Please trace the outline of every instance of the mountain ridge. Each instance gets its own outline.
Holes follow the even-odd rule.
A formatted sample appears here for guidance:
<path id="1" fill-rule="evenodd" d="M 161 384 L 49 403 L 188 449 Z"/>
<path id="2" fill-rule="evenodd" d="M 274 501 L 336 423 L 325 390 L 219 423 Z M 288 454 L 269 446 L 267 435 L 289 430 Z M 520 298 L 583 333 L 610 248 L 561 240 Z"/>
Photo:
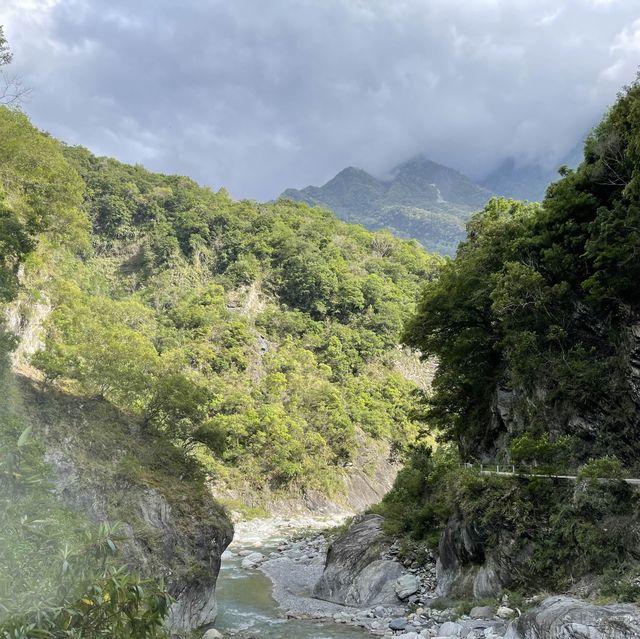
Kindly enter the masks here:
<path id="1" fill-rule="evenodd" d="M 428 250 L 446 254 L 453 254 L 458 243 L 465 236 L 464 227 L 467 220 L 475 210 L 479 210 L 493 194 L 459 171 L 432 161 L 423 154 L 419 154 L 397 165 L 383 177 L 377 177 L 358 167 L 349 166 L 342 170 L 322 186 L 308 186 L 302 189 L 286 189 L 279 198 L 304 202 L 312 206 L 320 206 L 331 209 L 342 219 L 348 222 L 361 224 L 371 230 L 387 229 L 399 237 L 416 239 Z"/>

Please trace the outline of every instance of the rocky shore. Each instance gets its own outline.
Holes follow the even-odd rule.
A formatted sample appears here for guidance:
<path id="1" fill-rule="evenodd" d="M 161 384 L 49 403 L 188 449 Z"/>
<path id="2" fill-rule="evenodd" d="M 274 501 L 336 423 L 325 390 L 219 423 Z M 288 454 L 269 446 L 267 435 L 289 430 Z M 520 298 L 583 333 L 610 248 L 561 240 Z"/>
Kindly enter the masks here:
<path id="1" fill-rule="evenodd" d="M 247 570 L 261 570 L 273 583 L 273 597 L 288 618 L 328 620 L 361 628 L 374 636 L 395 636 L 401 639 L 415 639 L 419 637 L 466 637 L 470 639 L 497 639 L 505 635 L 507 624 L 506 619 L 497 617 L 491 608 L 475 608 L 471 616 L 459 617 L 454 609 L 440 609 L 429 606 L 434 601 L 435 583 L 435 557 L 425 564 L 399 559 L 399 545 L 386 540 L 380 526 L 381 517 L 369 515 L 355 520 L 346 534 L 331 544 L 325 532 L 309 532 L 303 537 L 286 538 L 286 530 L 274 524 L 273 529 L 285 534 L 275 549 L 267 552 L 246 549 L 236 552 L 242 559 L 242 567 Z M 346 591 L 333 585 L 342 581 L 352 587 Z M 327 600 L 322 593 L 333 592 L 332 601 Z M 336 557 L 336 545 L 344 551 Z M 504 607 L 499 612 L 513 614 Z"/>
<path id="2" fill-rule="evenodd" d="M 564 596 L 551 597 L 524 614 L 510 605 L 507 596 L 497 606 L 475 606 L 465 615 L 458 609 L 442 606 L 442 600 L 436 597 L 436 558 L 430 555 L 418 562 L 405 552 L 401 557 L 399 544 L 390 542 L 382 532 L 380 516 L 369 515 L 356 518 L 345 533 L 332 541 L 322 528 L 333 522 L 314 520 L 289 522 L 281 520 L 250 523 L 239 532 L 241 538 L 256 541 L 266 533 L 275 543 L 260 550 L 245 545 L 226 552 L 241 560 L 242 570 L 261 570 L 272 582 L 274 599 L 286 618 L 320 620 L 360 628 L 365 634 L 406 639 L 627 639 L 640 637 L 640 608 L 632 605 L 598 606 Z M 299 533 L 302 526 L 307 530 L 304 534 Z"/>

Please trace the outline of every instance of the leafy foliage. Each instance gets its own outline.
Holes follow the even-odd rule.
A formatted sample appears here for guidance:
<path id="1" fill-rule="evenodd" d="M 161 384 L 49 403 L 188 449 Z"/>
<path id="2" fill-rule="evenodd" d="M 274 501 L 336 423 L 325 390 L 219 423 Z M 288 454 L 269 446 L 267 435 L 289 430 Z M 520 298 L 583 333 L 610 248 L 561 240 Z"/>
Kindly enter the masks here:
<path id="1" fill-rule="evenodd" d="M 391 533 L 408 535 L 436 548 L 449 518 L 469 527 L 479 539 L 484 553 L 497 556 L 502 564 L 508 566 L 509 587 L 525 592 L 562 590 L 584 575 L 605 574 L 602 584 L 604 591 L 620 596 L 627 575 L 637 574 L 637 562 L 640 557 L 637 529 L 640 507 L 637 491 L 623 482 L 574 482 L 544 478 L 482 475 L 475 469 L 460 469 L 454 449 L 446 446 L 433 453 L 428 449 L 417 450 L 411 464 L 401 471 L 392 490 L 376 509 L 386 517 L 386 525 Z M 615 573 L 621 583 L 615 586 L 606 575 L 608 571 Z"/>
<path id="2" fill-rule="evenodd" d="M 93 155 L 79 147 L 62 147 L 47 137 L 59 183 L 66 185 L 64 193 L 53 194 L 46 207 L 31 202 L 28 211 L 46 210 L 48 216 L 27 236 L 29 252 L 38 233 L 40 247 L 28 263 L 31 281 L 45 289 L 54 308 L 47 321 L 46 347 L 31 360 L 44 374 L 46 383 L 79 395 L 106 400 L 149 431 L 161 432 L 195 455 L 217 476 L 241 475 L 274 488 L 335 488 L 343 466 L 353 461 L 359 438 L 387 440 L 400 453 L 417 434 L 416 422 L 408 413 L 416 387 L 395 371 L 396 344 L 423 282 L 431 278 L 440 259 L 426 255 L 417 244 L 341 223 L 328 212 L 287 201 L 268 204 L 232 201 L 224 191 L 215 193 L 183 177 L 160 175 Z M 10 120 L 40 142 L 42 137 L 21 116 L 7 115 Z M 56 236 L 56 226 L 63 215 L 68 236 L 76 228 L 75 240 Z M 55 268 L 55 282 L 48 279 L 43 264 Z"/>
<path id="3" fill-rule="evenodd" d="M 550 187 L 542 206 L 494 198 L 468 225 L 468 240 L 461 245 L 455 260 L 445 264 L 438 277 L 427 286 L 416 315 L 409 323 L 404 337 L 409 344 L 440 359 L 430 417 L 460 448 L 464 457 L 495 455 L 497 437 L 516 438 L 530 433 L 532 437 L 548 436 L 550 442 L 565 435 L 575 437 L 576 463 L 596 454 L 614 454 L 629 465 L 640 457 L 637 414 L 625 362 L 628 352 L 625 322 L 638 311 L 637 282 L 640 275 L 639 239 L 640 203 L 637 133 L 640 128 L 640 83 L 630 86 L 586 141 L 584 161 L 575 171 L 564 170 L 562 179 Z M 506 425 L 495 409 L 497 388 L 513 390 L 517 420 Z M 595 427 L 579 427 L 579 420 Z"/>

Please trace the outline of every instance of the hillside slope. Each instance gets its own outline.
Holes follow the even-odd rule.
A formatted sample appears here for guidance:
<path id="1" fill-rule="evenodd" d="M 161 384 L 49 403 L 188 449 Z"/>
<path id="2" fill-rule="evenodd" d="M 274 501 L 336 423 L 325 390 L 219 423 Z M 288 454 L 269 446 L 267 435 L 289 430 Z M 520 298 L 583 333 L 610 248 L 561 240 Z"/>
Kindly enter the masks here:
<path id="1" fill-rule="evenodd" d="M 620 478 L 640 476 L 640 298 L 638 294 L 640 231 L 640 85 L 636 82 L 626 90 L 585 143 L 583 162 L 550 187 L 542 205 L 495 199 L 469 224 L 469 239 L 460 246 L 455 260 L 443 266 L 437 279 L 426 287 L 419 309 L 407 327 L 406 342 L 440 359 L 428 412 L 431 427 L 438 427 L 449 444 L 433 454 L 427 449 L 418 450 L 384 506 L 398 527 L 440 544 L 441 575 L 449 593 L 473 592 L 479 596 L 505 588 L 574 590 L 583 594 L 600 594 L 628 600 L 640 598 L 637 575 L 640 558 L 640 493 Z M 483 475 L 475 468 L 460 469 L 459 462 L 514 463 L 521 474 L 514 476 Z M 554 479 L 555 474 L 578 476 L 577 481 Z"/>
<path id="2" fill-rule="evenodd" d="M 84 182 L 64 158 L 60 144 L 34 129 L 23 114 L 0 107 L 0 446 L 0 498 L 3 506 L 0 521 L 0 634 L 13 637 L 52 636 L 86 636 L 157 637 L 163 624 L 181 634 L 213 620 L 216 608 L 214 594 L 220 557 L 232 535 L 232 525 L 220 506 L 212 499 L 201 467 L 160 430 L 142 430 L 136 415 L 120 411 L 104 397 L 82 395 L 68 385 L 47 383 L 28 360 L 42 346 L 42 324 L 55 307 L 52 298 L 54 284 L 69 285 L 64 269 L 80 265 L 90 250 L 89 223 L 82 209 Z"/>
<path id="3" fill-rule="evenodd" d="M 22 270 L 24 316 L 39 315 L 44 329 L 29 338 L 37 345 L 29 358 L 30 376 L 41 376 L 47 387 L 76 397 L 97 398 L 113 406 L 142 432 L 159 433 L 204 467 L 215 484 L 235 488 L 242 481 L 250 491 L 302 495 L 309 491 L 340 497 L 355 459 L 369 459 L 366 450 L 398 458 L 415 437 L 417 426 L 409 411 L 414 394 L 422 391 L 401 364 L 412 355 L 396 348 L 403 322 L 415 306 L 421 284 L 431 277 L 441 259 L 425 253 L 418 244 L 342 223 L 329 212 L 290 202 L 267 204 L 234 201 L 223 191 L 215 193 L 184 177 L 159 175 L 50 141 L 52 152 L 68 176 L 62 182 L 73 186 L 73 206 L 48 212 L 46 234 L 24 247 L 28 257 Z M 24 117 L 6 110 L 0 112 L 6 126 L 33 131 Z M 7 267 L 7 284 L 17 287 L 16 269 Z"/>
<path id="4" fill-rule="evenodd" d="M 308 187 L 302 190 L 288 189 L 282 194 L 281 198 L 305 202 L 310 205 L 326 207 L 348 222 L 359 223 L 372 230 L 387 229 L 399 237 L 417 239 L 427 250 L 452 255 L 459 241 L 465 237 L 464 225 L 472 213 L 482 208 L 492 194 L 459 172 L 431 161 L 420 155 L 395 167 L 386 179 L 378 179 L 359 169 L 350 167 L 342 171 L 322 187 Z"/>

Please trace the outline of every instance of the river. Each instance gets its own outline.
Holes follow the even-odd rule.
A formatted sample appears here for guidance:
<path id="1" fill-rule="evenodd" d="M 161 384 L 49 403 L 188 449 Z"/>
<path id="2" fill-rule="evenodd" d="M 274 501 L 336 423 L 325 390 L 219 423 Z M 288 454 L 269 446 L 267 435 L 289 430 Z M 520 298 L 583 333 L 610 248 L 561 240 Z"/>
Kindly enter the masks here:
<path id="1" fill-rule="evenodd" d="M 332 524 L 336 521 L 308 520 L 289 522 L 270 520 L 237 525 L 235 538 L 230 548 L 233 554 L 224 554 L 216 592 L 219 610 L 214 627 L 224 634 L 238 634 L 243 637 L 258 637 L 268 639 L 361 639 L 372 636 L 361 629 L 327 620 L 306 619 L 288 619 L 278 607 L 273 597 L 271 580 L 259 570 L 248 570 L 241 567 L 242 558 L 238 553 L 249 550 L 258 551 L 266 555 L 275 550 L 283 539 L 295 532 L 310 527 L 317 529 Z"/>

